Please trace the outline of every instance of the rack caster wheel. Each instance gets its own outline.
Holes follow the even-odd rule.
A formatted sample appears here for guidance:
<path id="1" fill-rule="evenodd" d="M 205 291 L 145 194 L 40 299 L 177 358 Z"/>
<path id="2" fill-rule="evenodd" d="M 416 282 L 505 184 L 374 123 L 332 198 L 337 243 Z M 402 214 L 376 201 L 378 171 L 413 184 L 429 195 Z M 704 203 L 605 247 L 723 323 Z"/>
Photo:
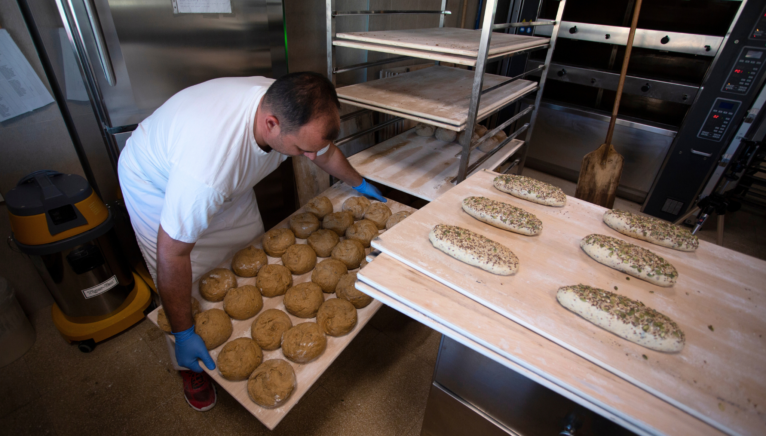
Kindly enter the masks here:
<path id="1" fill-rule="evenodd" d="M 89 353 L 93 351 L 95 349 L 96 345 L 95 341 L 92 339 L 88 339 L 88 340 L 77 342 L 77 346 L 79 350 L 80 351 L 84 353 Z"/>

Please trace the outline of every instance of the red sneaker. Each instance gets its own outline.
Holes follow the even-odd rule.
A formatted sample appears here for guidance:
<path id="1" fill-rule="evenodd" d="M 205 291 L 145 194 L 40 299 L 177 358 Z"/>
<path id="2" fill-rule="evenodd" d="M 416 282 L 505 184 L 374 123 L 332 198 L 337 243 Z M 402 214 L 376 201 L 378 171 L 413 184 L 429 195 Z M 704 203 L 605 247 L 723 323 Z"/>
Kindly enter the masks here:
<path id="1" fill-rule="evenodd" d="M 180 371 L 182 376 L 184 385 L 184 396 L 186 401 L 194 410 L 202 412 L 207 411 L 214 407 L 217 401 L 217 395 L 215 387 L 210 378 L 205 372 L 198 373 L 188 370 Z"/>

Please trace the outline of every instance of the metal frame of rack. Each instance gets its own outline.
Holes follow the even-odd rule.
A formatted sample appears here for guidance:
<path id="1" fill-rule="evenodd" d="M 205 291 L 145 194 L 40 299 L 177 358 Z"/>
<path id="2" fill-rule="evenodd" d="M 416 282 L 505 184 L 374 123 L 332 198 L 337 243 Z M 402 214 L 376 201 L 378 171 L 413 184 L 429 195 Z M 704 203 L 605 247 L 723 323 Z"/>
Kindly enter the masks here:
<path id="1" fill-rule="evenodd" d="M 459 143 L 462 148 L 458 172 L 454 183 L 460 183 L 483 163 L 518 136 L 526 132 L 525 143 L 518 152 L 522 154 L 518 159 L 518 172 L 522 170 L 536 119 L 555 45 L 566 0 L 560 0 L 559 6 L 555 20 L 551 21 L 517 22 L 501 24 L 494 24 L 498 0 L 487 0 L 475 66 L 466 126 L 467 131 Z M 483 90 L 484 75 L 489 62 L 501 61 L 518 54 L 545 48 L 547 46 L 518 50 L 490 59 L 489 53 L 493 30 L 503 30 L 517 27 L 546 26 L 553 26 L 544 64 Z M 471 139 L 477 119 L 482 95 L 530 74 L 539 72 L 540 77 L 533 106 L 525 108 L 472 143 Z M 350 16 L 388 14 L 439 14 L 439 28 L 444 27 L 444 16 L 450 14 L 446 9 L 446 0 L 442 0 L 440 10 L 417 10 L 407 11 L 395 10 L 339 11 L 335 10 L 335 0 L 326 0 L 326 13 L 327 77 L 335 84 L 335 75 L 349 71 L 410 59 L 426 58 L 418 55 L 396 57 L 338 68 L 335 64 L 335 18 L 339 16 Z M 479 145 L 531 112 L 530 119 L 479 160 L 469 166 L 471 152 Z M 393 121 L 388 121 L 336 141 L 336 144 L 341 144 L 384 128 Z M 522 0 L 512 0 L 508 10 L 517 10 Z M 498 113 L 501 109 L 518 100 L 513 100 L 493 110 L 490 115 Z M 348 119 L 367 113 L 367 111 L 356 111 L 344 118 Z M 436 66 L 441 63 L 437 59 Z"/>

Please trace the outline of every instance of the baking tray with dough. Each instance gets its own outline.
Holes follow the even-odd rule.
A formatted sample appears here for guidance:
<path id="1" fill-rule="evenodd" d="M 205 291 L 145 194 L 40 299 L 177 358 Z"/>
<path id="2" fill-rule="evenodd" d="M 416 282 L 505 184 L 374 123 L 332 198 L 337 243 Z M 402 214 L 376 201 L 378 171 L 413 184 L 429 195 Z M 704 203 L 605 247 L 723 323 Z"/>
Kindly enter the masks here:
<path id="1" fill-rule="evenodd" d="M 692 434 L 723 434 L 702 421 L 673 407 L 649 393 L 510 320 L 381 252 L 360 274 L 356 287 L 370 296 L 520 374 L 598 413 L 638 434 L 682 436 Z"/>
<path id="2" fill-rule="evenodd" d="M 287 401 L 282 406 L 272 409 L 261 408 L 249 398 L 247 391 L 247 381 L 230 381 L 223 378 L 217 369 L 210 371 L 202 364 L 203 369 L 223 388 L 268 428 L 273 430 L 286 415 L 310 389 L 313 384 L 351 342 L 382 305 L 379 301 L 373 301 L 369 306 L 357 310 L 358 319 L 356 327 L 347 335 L 339 337 L 327 336 L 327 348 L 318 359 L 307 364 L 299 364 L 288 361 L 295 371 L 297 381 L 295 390 Z M 319 195 L 326 196 L 331 201 L 336 212 L 341 210 L 341 206 L 346 198 L 360 195 L 346 184 L 339 183 Z M 227 342 L 242 337 L 250 337 L 252 323 L 257 316 L 246 320 L 233 320 L 233 333 Z M 198 282 L 192 284 L 192 295 L 200 301 L 202 310 L 216 308 L 223 309 L 223 302 L 210 302 L 200 297 Z M 264 304 L 259 314 L 268 309 L 279 309 L 286 313 L 282 296 L 270 298 L 264 297 Z M 414 209 L 389 199 L 386 204 L 393 212 L 406 211 L 414 211 Z M 285 359 L 281 349 L 271 351 L 263 351 L 263 360 L 278 359 Z M 252 241 L 243 241 L 241 246 L 233 248 L 233 252 L 252 244 L 257 248 L 262 248 L 262 235 Z M 293 285 L 311 281 L 312 270 L 302 275 L 293 275 Z M 238 286 L 255 285 L 255 278 L 236 277 Z M 287 314 L 294 325 L 306 322 L 315 322 L 315 319 L 303 319 Z M 230 269 L 233 255 L 221 262 L 218 267 Z M 149 313 L 148 318 L 156 325 L 159 308 Z M 215 361 L 224 344 L 210 351 L 211 356 Z M 282 264 L 281 258 L 268 257 L 269 264 Z M 273 228 L 288 228 L 289 217 Z M 307 244 L 305 239 L 296 239 L 296 244 Z M 336 298 L 335 294 L 324 294 L 325 299 Z M 303 207 L 292 215 L 304 212 Z"/>
<path id="3" fill-rule="evenodd" d="M 372 241 L 372 246 L 422 273 L 575 353 L 696 417 L 725 432 L 737 434 L 766 434 L 766 419 L 760 410 L 766 403 L 766 377 L 762 376 L 766 353 L 766 318 L 762 315 L 766 304 L 766 262 L 703 241 L 695 253 L 682 252 L 626 237 L 603 223 L 604 208 L 570 197 L 565 207 L 556 208 L 525 201 L 496 190 L 492 183 L 495 173 L 481 171 L 449 191 L 394 228 Z M 680 353 L 668 354 L 651 350 L 625 340 L 592 324 L 561 306 L 554 297 L 559 287 L 580 284 L 616 291 L 657 310 L 673 319 L 686 334 L 686 345 Z M 581 238 L 594 233 L 614 236 L 651 250 L 675 266 L 680 274 L 673 288 L 663 288 L 635 279 L 594 261 L 580 248 Z M 433 248 L 427 238 L 433 226 L 441 223 L 460 226 L 481 234 L 510 248 L 520 258 L 519 272 L 513 276 L 497 276 L 458 261 Z M 539 236 L 518 235 L 483 223 L 462 212 L 461 201 L 468 196 L 481 196 L 508 203 L 534 214 L 544 223 Z"/>

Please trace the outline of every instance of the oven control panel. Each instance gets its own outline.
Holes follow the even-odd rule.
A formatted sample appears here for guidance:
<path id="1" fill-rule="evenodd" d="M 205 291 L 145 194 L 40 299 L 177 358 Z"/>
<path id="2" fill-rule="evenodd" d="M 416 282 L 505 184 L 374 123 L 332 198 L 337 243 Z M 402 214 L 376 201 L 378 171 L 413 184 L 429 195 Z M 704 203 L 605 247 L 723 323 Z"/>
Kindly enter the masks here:
<path id="1" fill-rule="evenodd" d="M 744 47 L 736 61 L 722 89 L 723 93 L 724 92 L 746 95 L 755 82 L 757 75 L 766 59 L 766 49 L 750 47 Z"/>
<path id="2" fill-rule="evenodd" d="M 766 40 L 766 12 L 762 12 L 759 19 L 750 34 L 748 39 L 755 40 Z"/>
<path id="3" fill-rule="evenodd" d="M 720 142 L 722 138 L 731 124 L 732 119 L 738 110 L 741 104 L 739 101 L 717 98 L 708 114 L 704 123 L 697 136 L 700 138 Z"/>

